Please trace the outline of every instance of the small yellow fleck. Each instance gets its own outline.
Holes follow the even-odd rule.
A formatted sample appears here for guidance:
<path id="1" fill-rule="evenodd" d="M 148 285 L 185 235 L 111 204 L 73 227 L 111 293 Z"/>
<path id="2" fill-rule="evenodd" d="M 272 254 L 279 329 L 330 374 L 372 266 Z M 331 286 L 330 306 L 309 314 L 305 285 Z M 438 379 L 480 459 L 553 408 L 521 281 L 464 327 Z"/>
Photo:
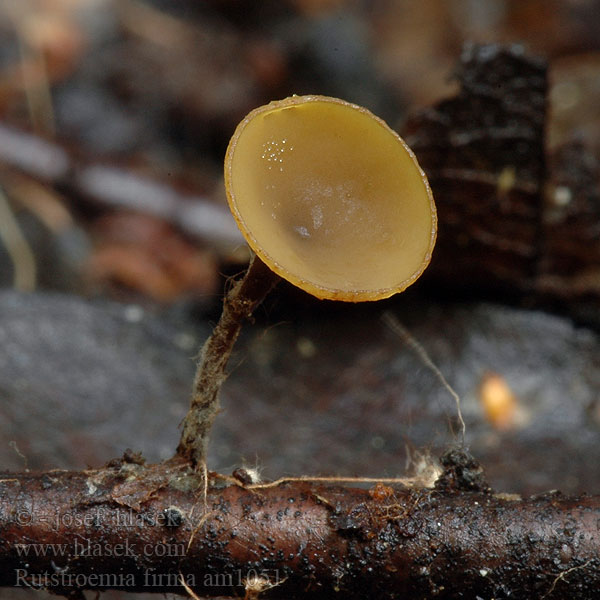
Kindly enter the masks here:
<path id="1" fill-rule="evenodd" d="M 317 348 L 313 341 L 308 338 L 304 337 L 300 337 L 297 341 L 296 346 L 298 353 L 304 358 L 310 358 L 314 357 L 317 352 Z"/>
<path id="2" fill-rule="evenodd" d="M 516 171 L 514 166 L 505 166 L 498 176 L 497 181 L 497 190 L 500 195 L 505 195 L 511 191 L 515 184 L 516 180 Z"/>
<path id="3" fill-rule="evenodd" d="M 516 423 L 518 401 L 505 379 L 500 375 L 496 373 L 487 373 L 484 376 L 480 385 L 479 396 L 480 403 L 483 409 L 486 418 L 494 428 L 501 430 L 505 430 L 513 428 Z"/>

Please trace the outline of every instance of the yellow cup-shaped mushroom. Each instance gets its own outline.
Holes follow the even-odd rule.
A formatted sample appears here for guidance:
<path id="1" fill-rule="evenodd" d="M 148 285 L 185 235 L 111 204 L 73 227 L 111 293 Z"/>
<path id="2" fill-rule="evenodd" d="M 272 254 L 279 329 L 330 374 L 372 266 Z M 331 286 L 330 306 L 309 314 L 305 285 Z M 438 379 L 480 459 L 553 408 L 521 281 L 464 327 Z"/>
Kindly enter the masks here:
<path id="1" fill-rule="evenodd" d="M 246 240 L 259 257 L 281 277 L 319 298 L 356 302 L 386 298 L 405 289 L 417 279 L 429 263 L 435 242 L 437 223 L 435 206 L 427 180 L 409 147 L 386 123 L 365 109 L 338 99 L 320 96 L 295 96 L 254 109 L 238 126 L 230 142 L 225 159 L 225 184 L 230 208 Z"/>

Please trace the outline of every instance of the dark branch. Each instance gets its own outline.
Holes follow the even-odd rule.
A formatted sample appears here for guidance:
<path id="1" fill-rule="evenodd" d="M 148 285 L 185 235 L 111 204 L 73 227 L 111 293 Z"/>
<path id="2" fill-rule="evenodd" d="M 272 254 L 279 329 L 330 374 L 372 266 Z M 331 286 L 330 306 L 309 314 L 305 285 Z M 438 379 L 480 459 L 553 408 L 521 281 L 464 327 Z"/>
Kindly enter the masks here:
<path id="1" fill-rule="evenodd" d="M 249 489 L 213 475 L 205 499 L 202 478 L 181 461 L 149 466 L 119 460 L 104 469 L 83 472 L 3 473 L 0 480 L 0 586 L 44 586 L 56 592 L 69 593 L 79 589 L 118 588 L 133 591 L 184 593 L 181 578 L 198 596 L 243 595 L 244 585 L 256 584 L 263 589 L 275 584 L 265 595 L 274 598 L 482 598 L 543 598 L 579 600 L 596 598 L 600 583 L 600 497 L 567 498 L 555 493 L 527 499 L 478 491 L 376 485 L 369 490 L 307 481 L 294 481 Z"/>

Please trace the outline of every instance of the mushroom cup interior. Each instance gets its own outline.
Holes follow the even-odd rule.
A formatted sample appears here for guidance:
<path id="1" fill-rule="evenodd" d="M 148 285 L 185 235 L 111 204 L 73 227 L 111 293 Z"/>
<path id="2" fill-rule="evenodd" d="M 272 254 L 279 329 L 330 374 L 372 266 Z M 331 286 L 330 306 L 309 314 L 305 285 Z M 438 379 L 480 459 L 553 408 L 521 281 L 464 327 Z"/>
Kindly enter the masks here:
<path id="1" fill-rule="evenodd" d="M 381 120 L 367 110 L 337 99 L 315 96 L 293 97 L 256 109 L 240 123 L 229 145 L 225 163 L 226 188 L 231 209 L 246 240 L 262 260 L 279 275 L 318 297 L 351 301 L 381 299 L 403 290 L 419 276 L 430 261 L 436 235 L 436 211 L 428 183 L 413 154 L 400 137 Z"/>

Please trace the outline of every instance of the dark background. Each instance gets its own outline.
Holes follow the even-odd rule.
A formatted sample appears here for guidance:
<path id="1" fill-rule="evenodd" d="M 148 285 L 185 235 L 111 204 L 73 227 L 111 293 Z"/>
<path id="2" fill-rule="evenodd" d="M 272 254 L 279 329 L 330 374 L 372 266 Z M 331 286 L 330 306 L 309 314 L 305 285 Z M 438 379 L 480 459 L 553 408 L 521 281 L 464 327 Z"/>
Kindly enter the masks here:
<path id="1" fill-rule="evenodd" d="M 550 61 L 550 83 L 545 145 L 548 155 L 573 139 L 584 145 L 591 159 L 600 157 L 600 3 L 594 0 L 450 0 L 393 1 L 293 0 L 266 1 L 11 0 L 0 4 L 0 337 L 0 464 L 7 469 L 83 468 L 102 464 L 130 447 L 154 461 L 170 457 L 177 443 L 177 427 L 187 408 L 194 368 L 193 358 L 218 316 L 224 281 L 242 270 L 248 254 L 226 209 L 221 170 L 226 145 L 238 121 L 253 107 L 295 93 L 330 94 L 366 106 L 401 131 L 409 116 L 459 91 L 453 75 L 465 42 L 521 42 L 527 53 Z M 209 467 L 228 472 L 241 464 L 259 467 L 268 478 L 292 475 L 402 476 L 423 457 L 459 441 L 454 400 L 429 368 L 380 318 L 386 310 L 396 315 L 429 354 L 461 398 L 468 443 L 497 490 L 532 494 L 556 487 L 567 493 L 600 493 L 600 342 L 593 320 L 570 319 L 568 309 L 534 305 L 527 296 L 483 293 L 484 281 L 457 293 L 451 282 L 431 279 L 397 298 L 365 307 L 318 302 L 281 284 L 245 331 L 232 360 L 211 447 Z M 500 413 L 485 411 L 499 393 Z M 37 160 L 40 139 L 50 143 Z M 587 312 L 600 308 L 597 296 Z"/>

